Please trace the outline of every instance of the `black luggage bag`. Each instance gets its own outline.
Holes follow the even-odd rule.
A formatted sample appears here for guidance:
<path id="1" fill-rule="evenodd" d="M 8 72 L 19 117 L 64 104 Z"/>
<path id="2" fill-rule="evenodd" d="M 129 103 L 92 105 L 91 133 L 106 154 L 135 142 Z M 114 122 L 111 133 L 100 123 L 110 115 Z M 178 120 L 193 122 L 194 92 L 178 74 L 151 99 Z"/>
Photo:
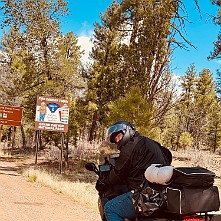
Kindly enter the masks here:
<path id="1" fill-rule="evenodd" d="M 196 213 L 201 213 L 214 211 L 218 211 L 220 206 L 219 192 L 217 187 L 213 186 L 215 175 L 215 173 L 205 168 L 199 167 L 175 167 L 173 173 L 170 185 L 166 188 L 167 210 L 173 213 L 185 214 Z"/>
<path id="2" fill-rule="evenodd" d="M 166 188 L 167 206 L 167 210 L 173 213 L 183 214 L 200 213 L 215 211 L 219 211 L 220 204 L 218 187 L 214 186 L 210 186 L 210 187 L 197 188 L 187 187 L 180 188 L 180 189 L 168 187 Z"/>
<path id="3" fill-rule="evenodd" d="M 208 187 L 213 185 L 215 176 L 215 173 L 205 168 L 199 167 L 175 167 L 173 171 L 172 182 L 172 186 L 177 186 L 202 187 Z"/>
<path id="4" fill-rule="evenodd" d="M 212 185 L 214 184 L 215 173 L 205 168 L 199 167 L 173 167 L 173 173 L 171 178 L 167 186 L 162 186 L 162 189 L 156 190 L 162 193 L 163 199 L 166 204 L 166 206 L 162 209 L 167 212 L 177 214 L 184 215 L 188 214 L 205 213 L 215 211 L 219 211 L 220 203 L 218 187 Z"/>

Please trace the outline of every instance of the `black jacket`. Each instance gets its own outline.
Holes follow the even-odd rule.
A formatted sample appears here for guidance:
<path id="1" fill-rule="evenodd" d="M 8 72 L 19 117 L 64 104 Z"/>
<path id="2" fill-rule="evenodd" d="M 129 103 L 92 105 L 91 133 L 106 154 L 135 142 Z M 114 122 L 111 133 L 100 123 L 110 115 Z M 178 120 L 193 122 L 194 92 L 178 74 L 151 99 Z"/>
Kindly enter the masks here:
<path id="1" fill-rule="evenodd" d="M 160 144 L 146 137 L 142 136 L 136 132 L 135 136 L 124 146 L 120 149 L 120 153 L 119 157 L 116 161 L 115 166 L 110 172 L 109 176 L 107 178 L 107 182 L 110 186 L 118 184 L 126 184 L 130 190 L 138 189 L 144 180 L 144 175 L 145 169 L 154 163 L 157 164 L 168 164 L 167 160 L 166 160 L 160 147 Z"/>

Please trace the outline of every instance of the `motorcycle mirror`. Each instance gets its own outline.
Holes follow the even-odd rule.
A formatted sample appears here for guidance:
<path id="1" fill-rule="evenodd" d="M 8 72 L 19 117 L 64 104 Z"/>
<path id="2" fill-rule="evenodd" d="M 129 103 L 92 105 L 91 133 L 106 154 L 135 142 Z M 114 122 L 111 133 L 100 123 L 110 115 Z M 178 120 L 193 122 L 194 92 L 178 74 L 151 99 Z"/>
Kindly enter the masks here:
<path id="1" fill-rule="evenodd" d="M 93 163 L 87 163 L 86 165 L 85 163 L 85 168 L 90 171 L 94 171 L 96 174 L 98 171 L 98 170 L 95 164 Z"/>

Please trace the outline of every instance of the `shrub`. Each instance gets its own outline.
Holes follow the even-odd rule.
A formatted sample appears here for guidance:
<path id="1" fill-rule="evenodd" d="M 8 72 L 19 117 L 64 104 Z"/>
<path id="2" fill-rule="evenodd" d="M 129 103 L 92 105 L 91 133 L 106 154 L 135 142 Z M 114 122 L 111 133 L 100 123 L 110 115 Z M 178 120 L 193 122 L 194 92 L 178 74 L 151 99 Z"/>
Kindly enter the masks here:
<path id="1" fill-rule="evenodd" d="M 191 148 L 193 143 L 193 138 L 189 132 L 183 132 L 180 137 L 179 140 L 179 146 L 184 149 Z"/>

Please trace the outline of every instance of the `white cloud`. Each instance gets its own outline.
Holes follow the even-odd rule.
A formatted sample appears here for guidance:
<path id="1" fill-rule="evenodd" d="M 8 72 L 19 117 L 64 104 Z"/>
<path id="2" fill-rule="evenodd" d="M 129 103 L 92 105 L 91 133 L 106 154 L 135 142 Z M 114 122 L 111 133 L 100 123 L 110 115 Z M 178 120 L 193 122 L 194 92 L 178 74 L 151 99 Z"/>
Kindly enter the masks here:
<path id="1" fill-rule="evenodd" d="M 91 60 L 89 58 L 89 53 L 91 52 L 92 48 L 93 45 L 91 41 L 91 37 L 87 36 L 82 36 L 78 37 L 78 45 L 81 46 L 81 50 L 85 51 L 83 52 L 85 53 L 81 56 L 83 57 L 81 58 L 83 63 L 91 62 Z"/>
<path id="2" fill-rule="evenodd" d="M 175 74 L 173 74 L 172 77 L 172 83 L 175 87 L 175 90 L 178 97 L 180 96 L 182 92 L 181 81 L 181 76 L 179 76 Z"/>
<path id="3" fill-rule="evenodd" d="M 84 52 L 81 59 L 84 64 L 88 62 L 90 62 L 91 64 L 92 60 L 90 59 L 89 58 L 89 53 L 91 52 L 93 45 L 91 38 L 92 38 L 94 33 L 92 29 L 90 29 L 88 24 L 89 23 L 85 22 L 83 24 L 82 22 L 82 27 L 80 31 L 79 30 L 78 39 L 78 45 L 81 46 L 81 50 L 85 51 Z"/>

